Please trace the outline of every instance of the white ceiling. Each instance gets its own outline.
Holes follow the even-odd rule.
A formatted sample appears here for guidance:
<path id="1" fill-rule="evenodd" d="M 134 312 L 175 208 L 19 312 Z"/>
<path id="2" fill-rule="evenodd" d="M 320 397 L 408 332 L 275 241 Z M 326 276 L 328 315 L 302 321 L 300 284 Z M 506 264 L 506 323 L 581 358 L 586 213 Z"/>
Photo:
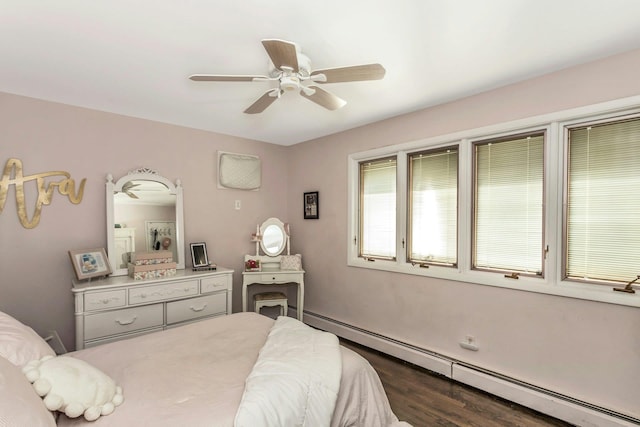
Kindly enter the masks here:
<path id="1" fill-rule="evenodd" d="M 0 91 L 284 145 L 290 145 L 467 96 L 549 72 L 640 47 L 640 0 L 324 0 L 313 2 L 287 0 L 0 0 Z M 268 71 L 268 58 L 260 42 L 267 37 L 295 41 L 312 61 L 312 69 L 380 62 L 387 70 L 384 80 L 329 84 L 322 87 L 347 101 L 345 108 L 330 112 L 294 93 L 287 93 L 261 114 L 247 115 L 242 112 L 271 86 L 264 82 L 237 83 L 194 82 L 187 79 L 192 73 L 265 75 Z"/>

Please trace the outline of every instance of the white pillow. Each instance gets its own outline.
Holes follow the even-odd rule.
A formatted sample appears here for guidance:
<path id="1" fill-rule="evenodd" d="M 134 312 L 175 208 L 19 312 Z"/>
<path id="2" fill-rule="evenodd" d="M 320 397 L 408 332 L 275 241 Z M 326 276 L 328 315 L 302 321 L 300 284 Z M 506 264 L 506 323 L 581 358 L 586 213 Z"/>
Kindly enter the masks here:
<path id="1" fill-rule="evenodd" d="M 54 356 L 55 352 L 34 330 L 5 313 L 0 312 L 0 355 L 18 367 L 22 367 L 32 360 L 41 358 L 48 355 Z"/>
<path id="2" fill-rule="evenodd" d="M 281 270 L 294 270 L 298 271 L 302 269 L 301 260 L 301 254 L 297 254 L 293 255 L 281 255 Z"/>
<path id="3" fill-rule="evenodd" d="M 33 386 L 37 394 L 43 397 L 45 406 L 50 410 L 64 412 L 69 418 L 75 418 L 84 414 L 85 420 L 94 421 L 102 415 L 110 415 L 123 401 L 122 389 L 108 376 L 85 361 L 67 356 L 56 357 L 46 356 L 42 359 L 29 362 L 22 370 Z"/>
<path id="4" fill-rule="evenodd" d="M 56 424 L 53 415 L 47 409 L 19 368 L 4 358 L 0 356 L 0 426 L 55 427 Z"/>

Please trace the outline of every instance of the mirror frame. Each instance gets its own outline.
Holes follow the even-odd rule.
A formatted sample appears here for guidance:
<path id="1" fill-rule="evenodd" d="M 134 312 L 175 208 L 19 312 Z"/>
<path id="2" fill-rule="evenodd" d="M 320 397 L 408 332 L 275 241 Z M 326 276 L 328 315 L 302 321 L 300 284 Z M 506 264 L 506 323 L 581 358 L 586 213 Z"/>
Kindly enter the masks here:
<path id="1" fill-rule="evenodd" d="M 262 237 L 260 240 L 260 247 L 265 255 L 271 257 L 275 257 L 281 255 L 286 248 L 288 254 L 289 248 L 289 234 L 283 222 L 277 218 L 269 218 L 262 223 L 259 229 L 259 233 Z M 267 252 L 264 242 L 264 233 L 267 228 L 273 225 L 279 228 L 282 234 L 283 239 L 282 244 L 278 251 L 275 253 L 271 253 Z"/>
<path id="2" fill-rule="evenodd" d="M 106 211 L 107 243 L 108 257 L 112 272 L 112 276 L 119 276 L 128 275 L 128 269 L 124 268 L 117 268 L 115 256 L 116 251 L 114 235 L 115 223 L 115 212 L 114 193 L 122 190 L 123 185 L 128 182 L 134 180 L 142 180 L 153 181 L 161 183 L 167 187 L 171 193 L 176 195 L 175 215 L 176 225 L 176 249 L 178 257 L 176 269 L 185 269 L 184 230 L 183 191 L 179 178 L 174 185 L 169 179 L 158 174 L 157 171 L 146 168 L 133 170 L 119 179 L 114 183 L 112 174 L 107 174 L 106 191 Z"/>

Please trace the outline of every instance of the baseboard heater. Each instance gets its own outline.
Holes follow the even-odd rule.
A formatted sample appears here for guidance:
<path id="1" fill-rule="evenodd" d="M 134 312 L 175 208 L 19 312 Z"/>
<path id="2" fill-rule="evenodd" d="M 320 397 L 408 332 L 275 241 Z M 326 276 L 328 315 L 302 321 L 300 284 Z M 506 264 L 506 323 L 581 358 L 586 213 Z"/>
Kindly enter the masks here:
<path id="1" fill-rule="evenodd" d="M 304 311 L 304 322 L 314 327 L 331 332 L 341 337 L 384 353 L 452 379 L 575 425 L 587 427 L 627 427 L 640 425 L 640 419 L 598 406 L 491 371 L 400 341 L 311 312 Z"/>

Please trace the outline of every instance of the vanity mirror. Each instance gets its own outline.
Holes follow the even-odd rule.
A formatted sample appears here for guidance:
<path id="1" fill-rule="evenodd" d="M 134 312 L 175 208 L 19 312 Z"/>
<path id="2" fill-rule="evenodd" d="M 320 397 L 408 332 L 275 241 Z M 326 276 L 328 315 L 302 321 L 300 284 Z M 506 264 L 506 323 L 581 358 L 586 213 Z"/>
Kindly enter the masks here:
<path id="1" fill-rule="evenodd" d="M 260 247 L 266 256 L 275 257 L 281 254 L 286 248 L 289 255 L 289 240 L 290 236 L 289 229 L 289 224 L 284 224 L 277 218 L 269 218 L 257 227 L 257 233 L 252 237 L 256 243 L 256 256 L 259 256 L 259 249 Z"/>
<path id="2" fill-rule="evenodd" d="M 139 251 L 167 250 L 172 252 L 174 260 L 177 264 L 177 269 L 185 269 L 184 243 L 183 204 L 182 188 L 179 179 L 174 185 L 170 180 L 147 168 L 142 168 L 130 172 L 114 183 L 112 175 L 107 176 L 106 190 L 107 244 L 108 254 L 113 276 L 128 275 L 128 263 L 129 253 Z"/>

